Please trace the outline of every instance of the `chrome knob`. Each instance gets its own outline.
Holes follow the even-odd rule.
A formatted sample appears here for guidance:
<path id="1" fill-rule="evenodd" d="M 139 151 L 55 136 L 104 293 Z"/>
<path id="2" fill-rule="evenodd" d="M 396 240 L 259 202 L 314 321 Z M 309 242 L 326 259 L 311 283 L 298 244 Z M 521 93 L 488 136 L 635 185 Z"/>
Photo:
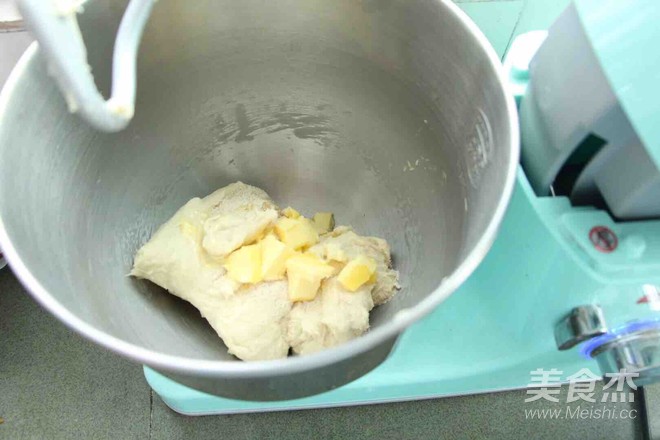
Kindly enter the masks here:
<path id="1" fill-rule="evenodd" d="M 570 313 L 561 320 L 555 326 L 555 338 L 557 346 L 559 350 L 567 350 L 584 341 L 604 334 L 608 331 L 601 308 L 597 305 L 584 305 L 572 309 Z"/>

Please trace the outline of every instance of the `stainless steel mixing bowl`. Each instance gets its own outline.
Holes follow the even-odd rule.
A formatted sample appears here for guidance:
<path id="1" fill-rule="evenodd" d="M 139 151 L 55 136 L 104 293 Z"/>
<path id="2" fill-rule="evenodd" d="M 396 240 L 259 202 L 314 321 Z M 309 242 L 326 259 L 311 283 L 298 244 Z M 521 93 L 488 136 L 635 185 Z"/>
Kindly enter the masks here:
<path id="1" fill-rule="evenodd" d="M 13 269 L 34 297 L 47 309 L 79 333 L 124 356 L 153 367 L 180 382 L 214 394 L 259 400 L 291 398 L 326 391 L 363 375 L 385 359 L 398 335 L 409 325 L 426 315 L 458 288 L 488 252 L 510 197 L 518 158 L 517 120 L 512 99 L 507 95 L 496 55 L 477 28 L 448 0 L 199 0 L 193 3 L 162 0 L 155 7 L 140 50 L 136 118 L 125 131 L 115 134 L 97 133 L 69 112 L 34 45 L 15 69 L 0 98 L 0 245 Z M 390 243 L 403 288 L 392 301 L 372 311 L 371 331 L 354 341 L 314 355 L 264 362 L 240 362 L 228 355 L 224 345 L 195 309 L 147 282 L 127 277 L 134 253 L 153 231 L 191 197 L 202 196 L 237 179 L 264 188 L 281 204 L 299 207 L 309 214 L 317 210 L 334 210 L 339 224 L 353 225 L 360 233 L 385 237 Z M 98 86 L 107 91 L 113 39 L 125 2 L 108 0 L 89 1 L 79 19 Z"/>

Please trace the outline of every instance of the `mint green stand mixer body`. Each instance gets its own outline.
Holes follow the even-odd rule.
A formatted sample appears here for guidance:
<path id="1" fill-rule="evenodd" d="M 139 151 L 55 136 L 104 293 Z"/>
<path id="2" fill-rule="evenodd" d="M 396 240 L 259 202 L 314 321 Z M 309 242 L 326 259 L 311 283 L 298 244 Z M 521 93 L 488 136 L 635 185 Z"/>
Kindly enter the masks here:
<path id="1" fill-rule="evenodd" d="M 341 388 L 315 396 L 281 402 L 251 402 L 215 397 L 183 386 L 145 367 L 145 375 L 152 388 L 176 411 L 193 415 L 311 408 L 402 401 L 519 388 L 529 385 L 532 370 L 558 370 L 562 383 L 583 369 L 603 375 L 618 373 L 622 369 L 639 374 L 634 383 L 641 385 L 660 379 L 660 135 L 660 57 L 648 56 L 660 41 L 660 11 L 652 0 L 629 2 L 587 0 L 573 2 L 547 32 L 532 32 L 519 36 L 510 47 L 505 62 L 521 112 L 522 161 L 513 198 L 495 244 L 483 263 L 458 291 L 429 316 L 406 331 L 388 359 L 373 372 Z"/>

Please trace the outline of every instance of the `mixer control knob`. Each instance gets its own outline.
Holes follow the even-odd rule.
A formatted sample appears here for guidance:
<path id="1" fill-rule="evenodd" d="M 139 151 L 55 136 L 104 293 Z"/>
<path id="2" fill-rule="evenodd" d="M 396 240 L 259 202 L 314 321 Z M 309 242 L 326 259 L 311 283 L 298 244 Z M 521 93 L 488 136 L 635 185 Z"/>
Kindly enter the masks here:
<path id="1" fill-rule="evenodd" d="M 607 328 L 601 308 L 597 305 L 584 305 L 572 309 L 570 313 L 561 320 L 555 326 L 555 339 L 559 350 L 567 350 L 584 341 L 594 337 L 607 333 Z"/>

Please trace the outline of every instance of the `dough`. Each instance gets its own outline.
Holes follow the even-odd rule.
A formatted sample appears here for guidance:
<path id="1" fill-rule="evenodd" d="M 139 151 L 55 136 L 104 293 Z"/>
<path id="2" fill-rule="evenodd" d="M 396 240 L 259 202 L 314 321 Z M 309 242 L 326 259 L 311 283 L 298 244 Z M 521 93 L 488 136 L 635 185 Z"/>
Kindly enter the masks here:
<path id="1" fill-rule="evenodd" d="M 379 238 L 359 236 L 348 227 L 339 225 L 333 232 L 322 237 L 319 243 L 308 250 L 323 258 L 329 245 L 341 250 L 349 260 L 361 255 L 374 259 L 377 264 L 377 280 L 375 284 L 366 284 L 354 292 L 346 291 L 334 277 L 324 281 L 320 292 L 313 301 L 296 303 L 291 311 L 287 337 L 295 354 L 308 354 L 340 344 L 363 334 L 369 327 L 369 313 L 373 307 L 382 304 L 391 298 L 396 289 L 398 273 L 390 268 L 390 251 L 386 241 Z"/>
<path id="2" fill-rule="evenodd" d="M 397 287 L 397 272 L 390 268 L 390 251 L 386 242 L 378 238 L 360 236 L 347 227 L 339 227 L 325 236 L 308 251 L 323 257 L 328 243 L 337 246 L 350 258 L 363 254 L 377 261 L 377 282 L 363 285 L 356 293 L 345 290 L 334 276 L 325 280 L 314 301 L 293 303 L 288 299 L 288 285 L 286 280 L 257 283 L 253 285 L 242 285 L 230 279 L 222 265 L 223 258 L 233 251 L 258 239 L 273 226 L 279 215 L 278 208 L 265 192 L 258 188 L 238 182 L 220 189 L 203 199 L 194 198 L 177 211 L 136 254 L 131 275 L 152 281 L 195 306 L 223 340 L 230 353 L 244 360 L 266 360 L 286 357 L 291 347 L 296 354 L 308 354 L 343 343 L 366 332 L 369 327 L 369 312 L 373 307 L 389 300 Z"/>
<path id="3" fill-rule="evenodd" d="M 261 189 L 238 182 L 223 188 L 208 196 L 208 204 L 212 206 L 211 210 L 203 225 L 204 229 L 203 248 L 212 256 L 218 258 L 224 257 L 244 244 L 256 241 L 267 227 L 272 226 L 279 215 L 277 208 L 265 192 Z"/>
<path id="4" fill-rule="evenodd" d="M 391 269 L 391 255 L 389 246 L 385 240 L 375 237 L 365 237 L 357 235 L 350 227 L 344 226 L 338 226 L 330 233 L 322 237 L 319 243 L 308 250 L 320 257 L 325 257 L 325 250 L 328 245 L 335 246 L 345 253 L 349 260 L 362 255 L 372 258 L 377 264 L 376 275 L 377 273 L 377 280 L 371 291 L 372 298 L 375 306 L 381 305 L 391 299 L 398 287 L 398 275 L 397 271 Z"/>
<path id="5" fill-rule="evenodd" d="M 294 305 L 291 311 L 288 325 L 287 338 L 292 347 L 293 352 L 301 355 L 314 353 L 323 349 L 335 346 L 361 335 L 369 329 L 369 313 L 374 305 L 371 293 L 372 286 L 366 285 L 354 292 L 345 291 L 335 277 L 324 281 L 320 292 L 314 300 L 306 302 L 299 302 Z"/>

